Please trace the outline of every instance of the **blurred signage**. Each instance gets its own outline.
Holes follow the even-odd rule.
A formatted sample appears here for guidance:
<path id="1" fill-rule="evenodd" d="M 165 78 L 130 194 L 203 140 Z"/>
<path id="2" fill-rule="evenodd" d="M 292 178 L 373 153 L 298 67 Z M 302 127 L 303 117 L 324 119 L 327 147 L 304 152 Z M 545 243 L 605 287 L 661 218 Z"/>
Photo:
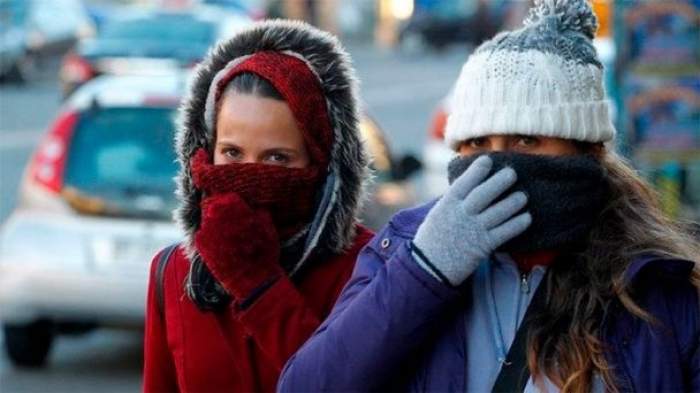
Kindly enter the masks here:
<path id="1" fill-rule="evenodd" d="M 672 216 L 682 216 L 700 222 L 700 172 L 700 116 L 700 0 L 673 0 L 668 1 L 616 2 L 616 30 L 615 34 L 619 57 L 617 63 L 618 101 L 621 107 L 618 128 L 623 134 L 627 147 L 632 157 L 654 182 L 661 194 L 665 210 Z"/>

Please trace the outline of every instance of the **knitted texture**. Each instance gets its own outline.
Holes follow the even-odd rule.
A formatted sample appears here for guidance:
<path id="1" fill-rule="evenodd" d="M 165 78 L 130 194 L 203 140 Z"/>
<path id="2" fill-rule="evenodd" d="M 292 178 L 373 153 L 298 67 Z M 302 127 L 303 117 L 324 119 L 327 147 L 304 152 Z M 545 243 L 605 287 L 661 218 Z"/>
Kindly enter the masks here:
<path id="1" fill-rule="evenodd" d="M 226 291 L 240 302 L 250 296 L 253 291 L 261 285 L 284 274 L 279 262 L 280 250 L 279 239 L 269 214 L 261 210 L 254 210 L 241 197 L 234 193 L 211 195 L 202 201 L 202 225 L 195 235 L 195 243 L 209 270 Z M 234 219 L 236 224 L 230 224 Z"/>
<path id="2" fill-rule="evenodd" d="M 527 203 L 527 196 L 521 192 L 511 193 L 500 201 L 500 197 L 516 183 L 517 176 L 514 170 L 505 168 L 489 176 L 493 166 L 492 160 L 486 155 L 477 159 L 450 187 L 441 200 L 434 206 L 418 229 L 413 242 L 428 261 L 417 260 L 419 265 L 435 276 L 431 269 L 426 268 L 426 263 L 432 265 L 454 286 L 460 285 L 476 268 L 481 261 L 489 256 L 504 243 L 525 231 L 531 223 L 530 213 L 519 213 Z"/>
<path id="3" fill-rule="evenodd" d="M 194 157 L 191 164 L 193 177 L 196 186 L 205 193 L 205 197 L 233 193 L 237 194 L 251 207 L 267 210 L 275 224 L 283 240 L 296 233 L 289 233 L 306 225 L 310 219 L 315 206 L 316 196 L 321 178 L 318 169 L 314 167 L 304 168 L 289 168 L 273 165 L 248 163 L 244 164 L 235 163 L 223 165 L 214 165 L 210 162 L 209 155 L 204 149 L 199 149 Z M 237 222 L 237 217 L 229 217 L 233 222 Z"/>
<path id="4" fill-rule="evenodd" d="M 515 31 L 501 33 L 483 44 L 471 55 L 463 67 L 455 87 L 453 104 L 446 128 L 446 141 L 454 150 L 466 139 L 490 135 L 515 134 L 563 138 L 591 142 L 604 142 L 612 140 L 615 134 L 603 85 L 603 67 L 592 44 L 592 39 L 597 28 L 597 20 L 586 0 L 537 0 L 523 28 Z"/>
<path id="5" fill-rule="evenodd" d="M 218 43 L 196 67 L 185 98 L 179 111 L 176 138 L 176 148 L 180 170 L 176 180 L 179 205 L 174 215 L 185 235 L 184 247 L 195 272 L 202 264 L 201 258 L 193 242 L 194 235 L 202 223 L 201 200 L 204 194 L 195 186 L 192 176 L 191 159 L 199 148 L 213 152 L 214 130 L 206 124 L 214 121 L 207 104 L 213 80 L 223 70 L 263 52 L 277 52 L 302 60 L 318 80 L 324 102 L 325 115 L 319 115 L 318 122 L 327 116 L 333 144 L 328 151 L 328 164 L 323 168 L 322 193 L 311 223 L 302 257 L 296 259 L 287 272 L 293 275 L 309 263 L 312 255 L 325 255 L 342 253 L 353 245 L 356 231 L 356 218 L 366 197 L 367 185 L 370 179 L 369 155 L 362 141 L 359 126 L 359 107 L 358 82 L 348 54 L 337 38 L 303 22 L 282 20 L 259 21 L 231 37 Z M 296 73 L 288 72 L 288 79 L 296 79 Z M 217 299 L 218 295 L 210 294 L 206 298 Z M 281 73 L 289 70 L 279 67 Z"/>
<path id="6" fill-rule="evenodd" d="M 498 152 L 488 154 L 493 163 L 492 174 L 502 168 L 512 168 L 517 174 L 519 180 L 513 185 L 513 190 L 523 192 L 529 197 L 528 211 L 532 216 L 533 222 L 527 231 L 501 246 L 497 251 L 514 252 L 530 252 L 544 250 L 574 249 L 586 243 L 590 232 L 610 198 L 609 188 L 605 170 L 598 159 L 591 155 L 554 156 L 513 153 L 509 152 Z M 448 179 L 450 183 L 454 181 L 476 162 L 478 155 L 455 157 L 448 166 Z"/>
<path id="7" fill-rule="evenodd" d="M 237 76 L 246 72 L 253 73 L 269 81 L 283 97 L 290 108 L 302 133 L 313 162 L 324 168 L 327 164 L 332 146 L 333 138 L 325 101 L 318 77 L 314 74 L 307 64 L 296 55 L 270 51 L 263 51 L 241 59 L 236 59 L 217 73 L 212 82 L 208 94 L 205 111 L 205 120 L 207 127 L 213 130 L 216 118 L 215 110 L 216 104 L 227 85 Z M 294 74 L 294 79 L 288 76 Z"/>

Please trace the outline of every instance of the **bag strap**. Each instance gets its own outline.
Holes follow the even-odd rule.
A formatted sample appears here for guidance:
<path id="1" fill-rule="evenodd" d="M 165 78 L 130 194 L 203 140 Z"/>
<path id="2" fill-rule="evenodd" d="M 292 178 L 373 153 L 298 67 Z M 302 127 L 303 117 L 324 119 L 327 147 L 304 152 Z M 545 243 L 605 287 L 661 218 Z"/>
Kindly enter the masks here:
<path id="1" fill-rule="evenodd" d="M 162 319 L 164 316 L 164 276 L 166 267 L 171 256 L 175 250 L 179 245 L 179 243 L 174 243 L 163 249 L 159 255 L 159 260 L 158 258 L 155 274 L 156 296 L 159 313 Z"/>
<path id="2" fill-rule="evenodd" d="M 509 392 L 523 392 L 526 386 L 530 376 L 530 371 L 527 365 L 527 337 L 535 316 L 543 310 L 546 304 L 548 270 L 536 290 L 523 318 L 522 322 L 516 333 L 514 340 L 509 350 L 505 360 L 502 364 L 500 372 L 493 387 L 492 392 L 496 393 Z"/>

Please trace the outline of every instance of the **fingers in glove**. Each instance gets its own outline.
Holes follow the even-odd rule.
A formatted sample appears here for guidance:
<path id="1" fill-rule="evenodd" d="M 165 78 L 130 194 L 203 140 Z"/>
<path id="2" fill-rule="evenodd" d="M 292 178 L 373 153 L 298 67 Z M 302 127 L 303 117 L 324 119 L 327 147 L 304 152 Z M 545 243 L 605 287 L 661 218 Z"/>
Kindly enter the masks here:
<path id="1" fill-rule="evenodd" d="M 492 240 L 492 245 L 494 249 L 499 247 L 508 241 L 523 233 L 532 223 L 532 217 L 530 213 L 526 212 L 519 215 L 509 220 L 497 227 L 488 231 Z"/>
<path id="2" fill-rule="evenodd" d="M 462 200 L 476 187 L 486 179 L 492 168 L 493 162 L 491 158 L 485 155 L 476 159 L 467 169 L 462 175 L 458 177 L 450 187 L 447 193 L 447 196 Z"/>
<path id="3" fill-rule="evenodd" d="M 206 197 L 201 203 L 203 220 L 212 216 L 216 217 L 223 216 L 231 217 L 248 216 L 254 214 L 254 213 L 250 206 L 236 193 L 227 193 Z"/>
<path id="4" fill-rule="evenodd" d="M 464 206 L 467 212 L 473 214 L 478 214 L 492 204 L 494 200 L 515 184 L 517 177 L 516 172 L 511 168 L 503 168 L 471 191 L 464 201 Z"/>
<path id="5" fill-rule="evenodd" d="M 274 220 L 273 220 L 272 216 L 269 211 L 262 209 L 255 210 L 255 214 L 257 225 L 260 230 L 273 231 L 274 233 L 274 237 L 277 238 L 277 234 L 275 230 Z"/>
<path id="6" fill-rule="evenodd" d="M 483 224 L 488 229 L 496 227 L 515 215 L 519 211 L 524 208 L 527 203 L 528 199 L 525 193 L 521 192 L 514 192 L 501 201 L 489 207 L 480 214 L 478 215 L 477 220 Z"/>

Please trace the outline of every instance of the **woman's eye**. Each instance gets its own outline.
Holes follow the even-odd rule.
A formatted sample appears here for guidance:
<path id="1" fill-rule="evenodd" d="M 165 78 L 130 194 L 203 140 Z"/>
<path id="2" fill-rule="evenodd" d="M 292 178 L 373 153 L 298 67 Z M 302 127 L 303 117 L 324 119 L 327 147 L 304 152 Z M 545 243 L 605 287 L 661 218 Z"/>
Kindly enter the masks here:
<path id="1" fill-rule="evenodd" d="M 235 149 L 225 149 L 223 152 L 224 155 L 228 158 L 232 160 L 235 160 L 240 159 L 241 155 L 241 153 L 239 150 Z"/>
<path id="2" fill-rule="evenodd" d="M 537 138 L 524 136 L 522 136 L 518 138 L 517 144 L 521 146 L 531 147 L 536 146 L 538 142 Z"/>
<path id="3" fill-rule="evenodd" d="M 273 153 L 269 155 L 268 156 L 266 160 L 267 161 L 276 164 L 284 164 L 289 163 L 290 159 L 287 155 L 280 153 Z"/>
<path id="4" fill-rule="evenodd" d="M 484 147 L 486 143 L 485 138 L 475 138 L 468 140 L 466 143 L 469 147 L 474 148 L 480 148 Z"/>

